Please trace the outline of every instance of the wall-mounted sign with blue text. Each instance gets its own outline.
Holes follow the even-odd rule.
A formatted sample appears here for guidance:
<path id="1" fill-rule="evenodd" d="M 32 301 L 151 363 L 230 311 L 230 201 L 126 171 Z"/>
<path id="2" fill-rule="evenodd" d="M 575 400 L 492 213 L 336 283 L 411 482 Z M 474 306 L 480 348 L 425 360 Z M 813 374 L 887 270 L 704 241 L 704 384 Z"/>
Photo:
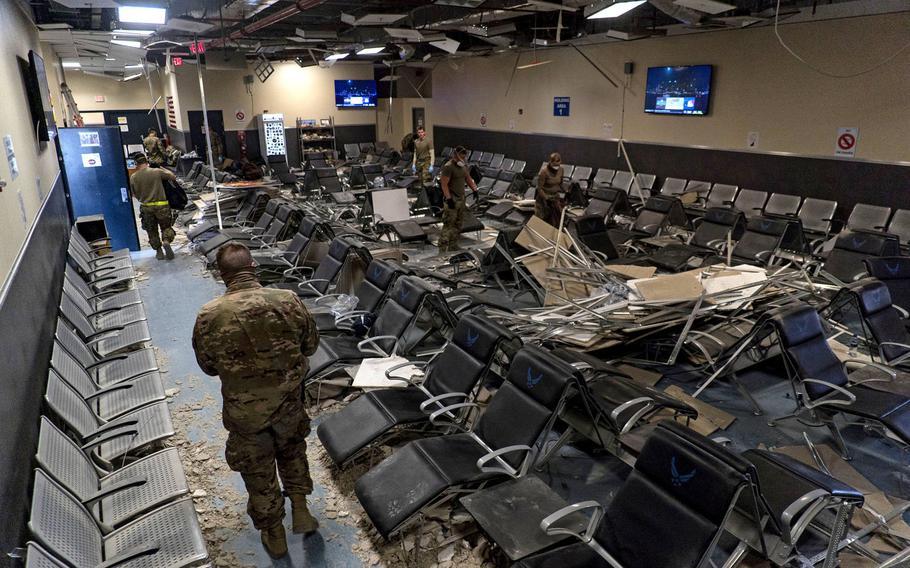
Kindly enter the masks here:
<path id="1" fill-rule="evenodd" d="M 553 112 L 554 116 L 561 116 L 566 117 L 570 115 L 570 97 L 554 97 L 554 110 Z"/>

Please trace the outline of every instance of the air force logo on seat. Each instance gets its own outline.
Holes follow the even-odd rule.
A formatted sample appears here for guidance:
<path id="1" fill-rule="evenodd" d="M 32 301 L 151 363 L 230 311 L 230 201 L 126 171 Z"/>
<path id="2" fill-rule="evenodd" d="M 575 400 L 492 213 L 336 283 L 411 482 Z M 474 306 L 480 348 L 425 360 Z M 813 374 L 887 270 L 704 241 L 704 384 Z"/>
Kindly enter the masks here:
<path id="1" fill-rule="evenodd" d="M 684 474 L 680 474 L 677 468 L 676 459 L 674 455 L 671 459 L 671 479 L 673 487 L 680 487 L 692 480 L 695 476 L 697 471 L 694 468 L 691 472 Z"/>
<path id="2" fill-rule="evenodd" d="M 403 303 L 406 302 L 411 292 L 412 291 L 405 289 L 407 288 L 402 288 L 399 293 L 399 302 Z"/>
<path id="3" fill-rule="evenodd" d="M 467 347 L 472 348 L 476 344 L 480 337 L 480 332 L 474 332 L 472 336 L 472 330 L 469 328 L 467 331 L 465 342 L 466 342 Z"/>
<path id="4" fill-rule="evenodd" d="M 544 374 L 542 372 L 535 376 L 531 368 L 528 366 L 527 373 L 527 385 L 528 389 L 533 388 L 539 384 L 543 378 Z"/>

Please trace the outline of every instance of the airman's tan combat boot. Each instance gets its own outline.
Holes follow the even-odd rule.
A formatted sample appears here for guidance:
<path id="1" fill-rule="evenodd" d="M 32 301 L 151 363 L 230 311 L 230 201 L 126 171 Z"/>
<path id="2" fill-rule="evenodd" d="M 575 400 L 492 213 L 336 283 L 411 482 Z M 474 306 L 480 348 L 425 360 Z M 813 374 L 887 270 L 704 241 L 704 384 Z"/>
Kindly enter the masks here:
<path id="1" fill-rule="evenodd" d="M 291 496 L 292 508 L 292 531 L 296 534 L 309 534 L 315 532 L 319 527 L 317 519 L 309 512 L 305 496 Z"/>
<path id="2" fill-rule="evenodd" d="M 269 556 L 274 559 L 282 558 L 288 554 L 288 549 L 285 529 L 282 523 L 280 522 L 271 527 L 261 531 L 261 540 L 264 547 Z"/>

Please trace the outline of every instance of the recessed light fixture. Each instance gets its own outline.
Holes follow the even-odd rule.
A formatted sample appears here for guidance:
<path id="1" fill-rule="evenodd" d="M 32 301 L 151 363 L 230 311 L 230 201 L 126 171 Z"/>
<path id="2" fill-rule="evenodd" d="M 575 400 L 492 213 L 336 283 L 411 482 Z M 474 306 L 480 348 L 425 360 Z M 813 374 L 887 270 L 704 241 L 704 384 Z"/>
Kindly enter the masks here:
<path id="1" fill-rule="evenodd" d="M 126 47 L 140 48 L 142 43 L 138 41 L 114 39 L 110 43 Z"/>
<path id="2" fill-rule="evenodd" d="M 118 9 L 118 20 L 123 23 L 137 23 L 161 25 L 165 24 L 166 18 L 166 9 L 164 8 L 137 6 L 120 6 Z"/>
<path id="3" fill-rule="evenodd" d="M 357 55 L 373 55 L 381 53 L 385 48 L 384 46 L 380 47 L 371 47 L 362 49 L 357 51 Z"/>
<path id="4" fill-rule="evenodd" d="M 606 19 L 619 17 L 645 3 L 647 0 L 607 0 L 605 1 L 597 2 L 585 8 L 584 12 L 587 19 Z"/>
<path id="5" fill-rule="evenodd" d="M 81 63 L 78 61 L 63 61 L 62 63 L 62 67 L 68 69 L 70 69 L 81 68 Z"/>
<path id="6" fill-rule="evenodd" d="M 132 75 L 126 76 L 122 79 L 123 82 L 128 81 L 140 78 L 142 75 L 141 73 L 137 73 Z"/>
<path id="7" fill-rule="evenodd" d="M 125 65 L 124 68 L 127 69 L 140 69 L 144 67 L 142 64 L 131 64 L 129 65 Z"/>
<path id="8" fill-rule="evenodd" d="M 114 29 L 111 33 L 115 35 L 125 35 L 127 36 L 131 35 L 135 36 L 146 37 L 156 33 L 152 30 L 138 30 L 118 29 Z"/>
<path id="9" fill-rule="evenodd" d="M 345 58 L 350 54 L 346 53 L 334 53 L 330 55 L 329 55 L 324 59 L 328 61 L 333 61 L 343 59 Z"/>

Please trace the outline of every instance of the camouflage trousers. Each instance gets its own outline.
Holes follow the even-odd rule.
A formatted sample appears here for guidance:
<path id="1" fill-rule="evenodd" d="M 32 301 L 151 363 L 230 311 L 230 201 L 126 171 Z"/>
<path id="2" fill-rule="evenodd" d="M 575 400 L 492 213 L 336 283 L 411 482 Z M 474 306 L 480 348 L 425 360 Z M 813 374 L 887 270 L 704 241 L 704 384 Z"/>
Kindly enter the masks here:
<path id="1" fill-rule="evenodd" d="M 429 171 L 431 164 L 428 158 L 424 160 L 417 160 L 415 164 L 416 168 L 416 174 L 422 185 L 426 186 L 432 184 L 432 177 Z"/>
<path id="2" fill-rule="evenodd" d="M 464 220 L 464 216 L 466 209 L 465 198 L 463 197 L 454 197 L 455 207 L 451 208 L 448 203 L 444 204 L 442 219 L 443 225 L 438 242 L 439 252 L 445 252 L 457 250 L 461 231 Z"/>
<path id="3" fill-rule="evenodd" d="M 555 227 L 559 226 L 564 205 L 563 201 L 559 197 L 553 198 L 537 197 L 535 201 L 535 215 L 546 222 Z"/>
<path id="4" fill-rule="evenodd" d="M 257 530 L 264 530 L 281 522 L 285 514 L 285 498 L 279 483 L 278 473 L 285 492 L 289 497 L 309 495 L 313 486 L 310 476 L 306 452 L 306 439 L 310 431 L 310 420 L 302 405 L 295 405 L 294 411 L 285 413 L 279 420 L 268 428 L 254 434 L 229 432 L 225 453 L 227 463 L 232 470 L 240 473 L 248 493 L 248 503 L 247 510 Z"/>
<path id="5" fill-rule="evenodd" d="M 175 237 L 175 232 L 173 228 L 173 216 L 170 206 L 150 206 L 140 205 L 140 219 L 142 228 L 147 232 L 150 246 L 154 249 L 160 248 L 162 244 L 162 240 L 166 244 L 170 244 Z"/>

